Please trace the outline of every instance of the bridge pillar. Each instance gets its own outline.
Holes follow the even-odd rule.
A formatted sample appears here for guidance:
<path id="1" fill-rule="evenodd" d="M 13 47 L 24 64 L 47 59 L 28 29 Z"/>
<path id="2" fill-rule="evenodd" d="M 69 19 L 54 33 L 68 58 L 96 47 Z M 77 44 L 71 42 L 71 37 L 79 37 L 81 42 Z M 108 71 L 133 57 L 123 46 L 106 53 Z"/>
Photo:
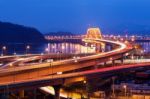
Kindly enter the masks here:
<path id="1" fill-rule="evenodd" d="M 24 97 L 24 90 L 20 90 L 22 91 L 19 91 L 19 99 L 25 98 Z"/>
<path id="2" fill-rule="evenodd" d="M 55 92 L 54 99 L 60 99 L 60 91 L 61 85 L 55 85 L 57 86 L 53 86 Z"/>

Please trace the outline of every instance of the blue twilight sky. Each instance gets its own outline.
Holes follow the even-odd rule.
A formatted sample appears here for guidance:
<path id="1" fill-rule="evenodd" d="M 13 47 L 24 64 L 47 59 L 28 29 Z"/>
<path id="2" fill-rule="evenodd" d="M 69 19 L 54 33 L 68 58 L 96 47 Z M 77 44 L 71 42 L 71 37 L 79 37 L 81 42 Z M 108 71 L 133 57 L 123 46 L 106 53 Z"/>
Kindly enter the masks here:
<path id="1" fill-rule="evenodd" d="M 17 23 L 18 24 L 35 27 L 43 33 L 49 32 L 52 31 L 69 31 L 75 33 L 84 33 L 89 26 L 96 27 L 100 27 L 102 31 L 107 32 L 134 32 L 149 31 L 150 29 L 150 0 L 0 0 L 0 21 Z"/>

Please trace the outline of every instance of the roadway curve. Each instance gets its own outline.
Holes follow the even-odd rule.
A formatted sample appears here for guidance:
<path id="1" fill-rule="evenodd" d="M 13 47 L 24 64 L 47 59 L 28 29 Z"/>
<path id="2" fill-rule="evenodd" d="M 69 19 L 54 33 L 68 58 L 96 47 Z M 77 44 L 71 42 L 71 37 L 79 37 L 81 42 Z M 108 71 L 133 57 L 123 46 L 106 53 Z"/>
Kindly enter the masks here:
<path id="1" fill-rule="evenodd" d="M 103 42 L 111 44 L 118 45 L 119 47 L 111 51 L 94 55 L 92 55 L 84 57 L 78 59 L 78 62 L 75 62 L 74 59 L 70 59 L 59 61 L 54 62 L 50 64 L 51 63 L 43 63 L 30 66 L 31 65 L 27 66 L 17 67 L 4 69 L 0 69 L 0 83 L 1 87 L 7 85 L 16 85 L 20 84 L 22 85 L 34 82 L 43 81 L 44 81 L 47 79 L 51 80 L 53 79 L 57 79 L 54 77 L 58 75 L 51 75 L 50 77 L 50 74 L 54 74 L 58 72 L 64 72 L 71 71 L 77 69 L 86 68 L 84 67 L 94 66 L 100 63 L 107 62 L 105 61 L 115 60 L 123 57 L 123 55 L 124 55 L 132 50 L 134 48 L 129 44 L 127 44 L 119 42 L 107 40 L 103 40 L 97 39 L 96 40 L 90 39 L 86 39 L 83 41 L 93 42 L 100 43 L 98 42 Z M 65 75 L 69 75 L 66 77 L 71 77 L 75 74 L 67 74 Z M 62 74 L 64 75 L 59 75 L 60 78 L 63 78 L 65 74 Z M 95 72 L 96 71 L 92 72 L 95 73 Z"/>

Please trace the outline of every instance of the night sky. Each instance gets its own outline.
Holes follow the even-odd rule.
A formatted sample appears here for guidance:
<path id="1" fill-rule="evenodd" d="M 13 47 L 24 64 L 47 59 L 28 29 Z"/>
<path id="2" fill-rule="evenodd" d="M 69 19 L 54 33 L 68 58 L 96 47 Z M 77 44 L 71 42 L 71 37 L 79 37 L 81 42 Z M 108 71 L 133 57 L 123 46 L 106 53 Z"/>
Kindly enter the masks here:
<path id="1" fill-rule="evenodd" d="M 89 26 L 94 27 L 100 27 L 102 31 L 107 32 L 130 32 L 128 31 L 134 32 L 149 31 L 150 29 L 150 0 L 0 0 L 0 21 L 6 22 L 10 22 L 27 26 L 35 27 L 43 33 L 54 31 L 69 31 L 75 33 L 84 33 Z"/>

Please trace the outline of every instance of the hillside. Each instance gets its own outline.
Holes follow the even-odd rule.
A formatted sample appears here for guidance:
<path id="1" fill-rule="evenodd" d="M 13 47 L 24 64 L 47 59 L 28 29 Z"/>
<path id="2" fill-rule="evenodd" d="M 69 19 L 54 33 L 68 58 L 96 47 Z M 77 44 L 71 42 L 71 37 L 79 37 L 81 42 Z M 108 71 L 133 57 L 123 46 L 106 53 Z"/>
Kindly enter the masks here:
<path id="1" fill-rule="evenodd" d="M 0 22 L 0 43 L 40 43 L 45 42 L 44 36 L 37 30 L 34 28 L 27 27 L 20 25 L 9 23 L 4 22 Z"/>

